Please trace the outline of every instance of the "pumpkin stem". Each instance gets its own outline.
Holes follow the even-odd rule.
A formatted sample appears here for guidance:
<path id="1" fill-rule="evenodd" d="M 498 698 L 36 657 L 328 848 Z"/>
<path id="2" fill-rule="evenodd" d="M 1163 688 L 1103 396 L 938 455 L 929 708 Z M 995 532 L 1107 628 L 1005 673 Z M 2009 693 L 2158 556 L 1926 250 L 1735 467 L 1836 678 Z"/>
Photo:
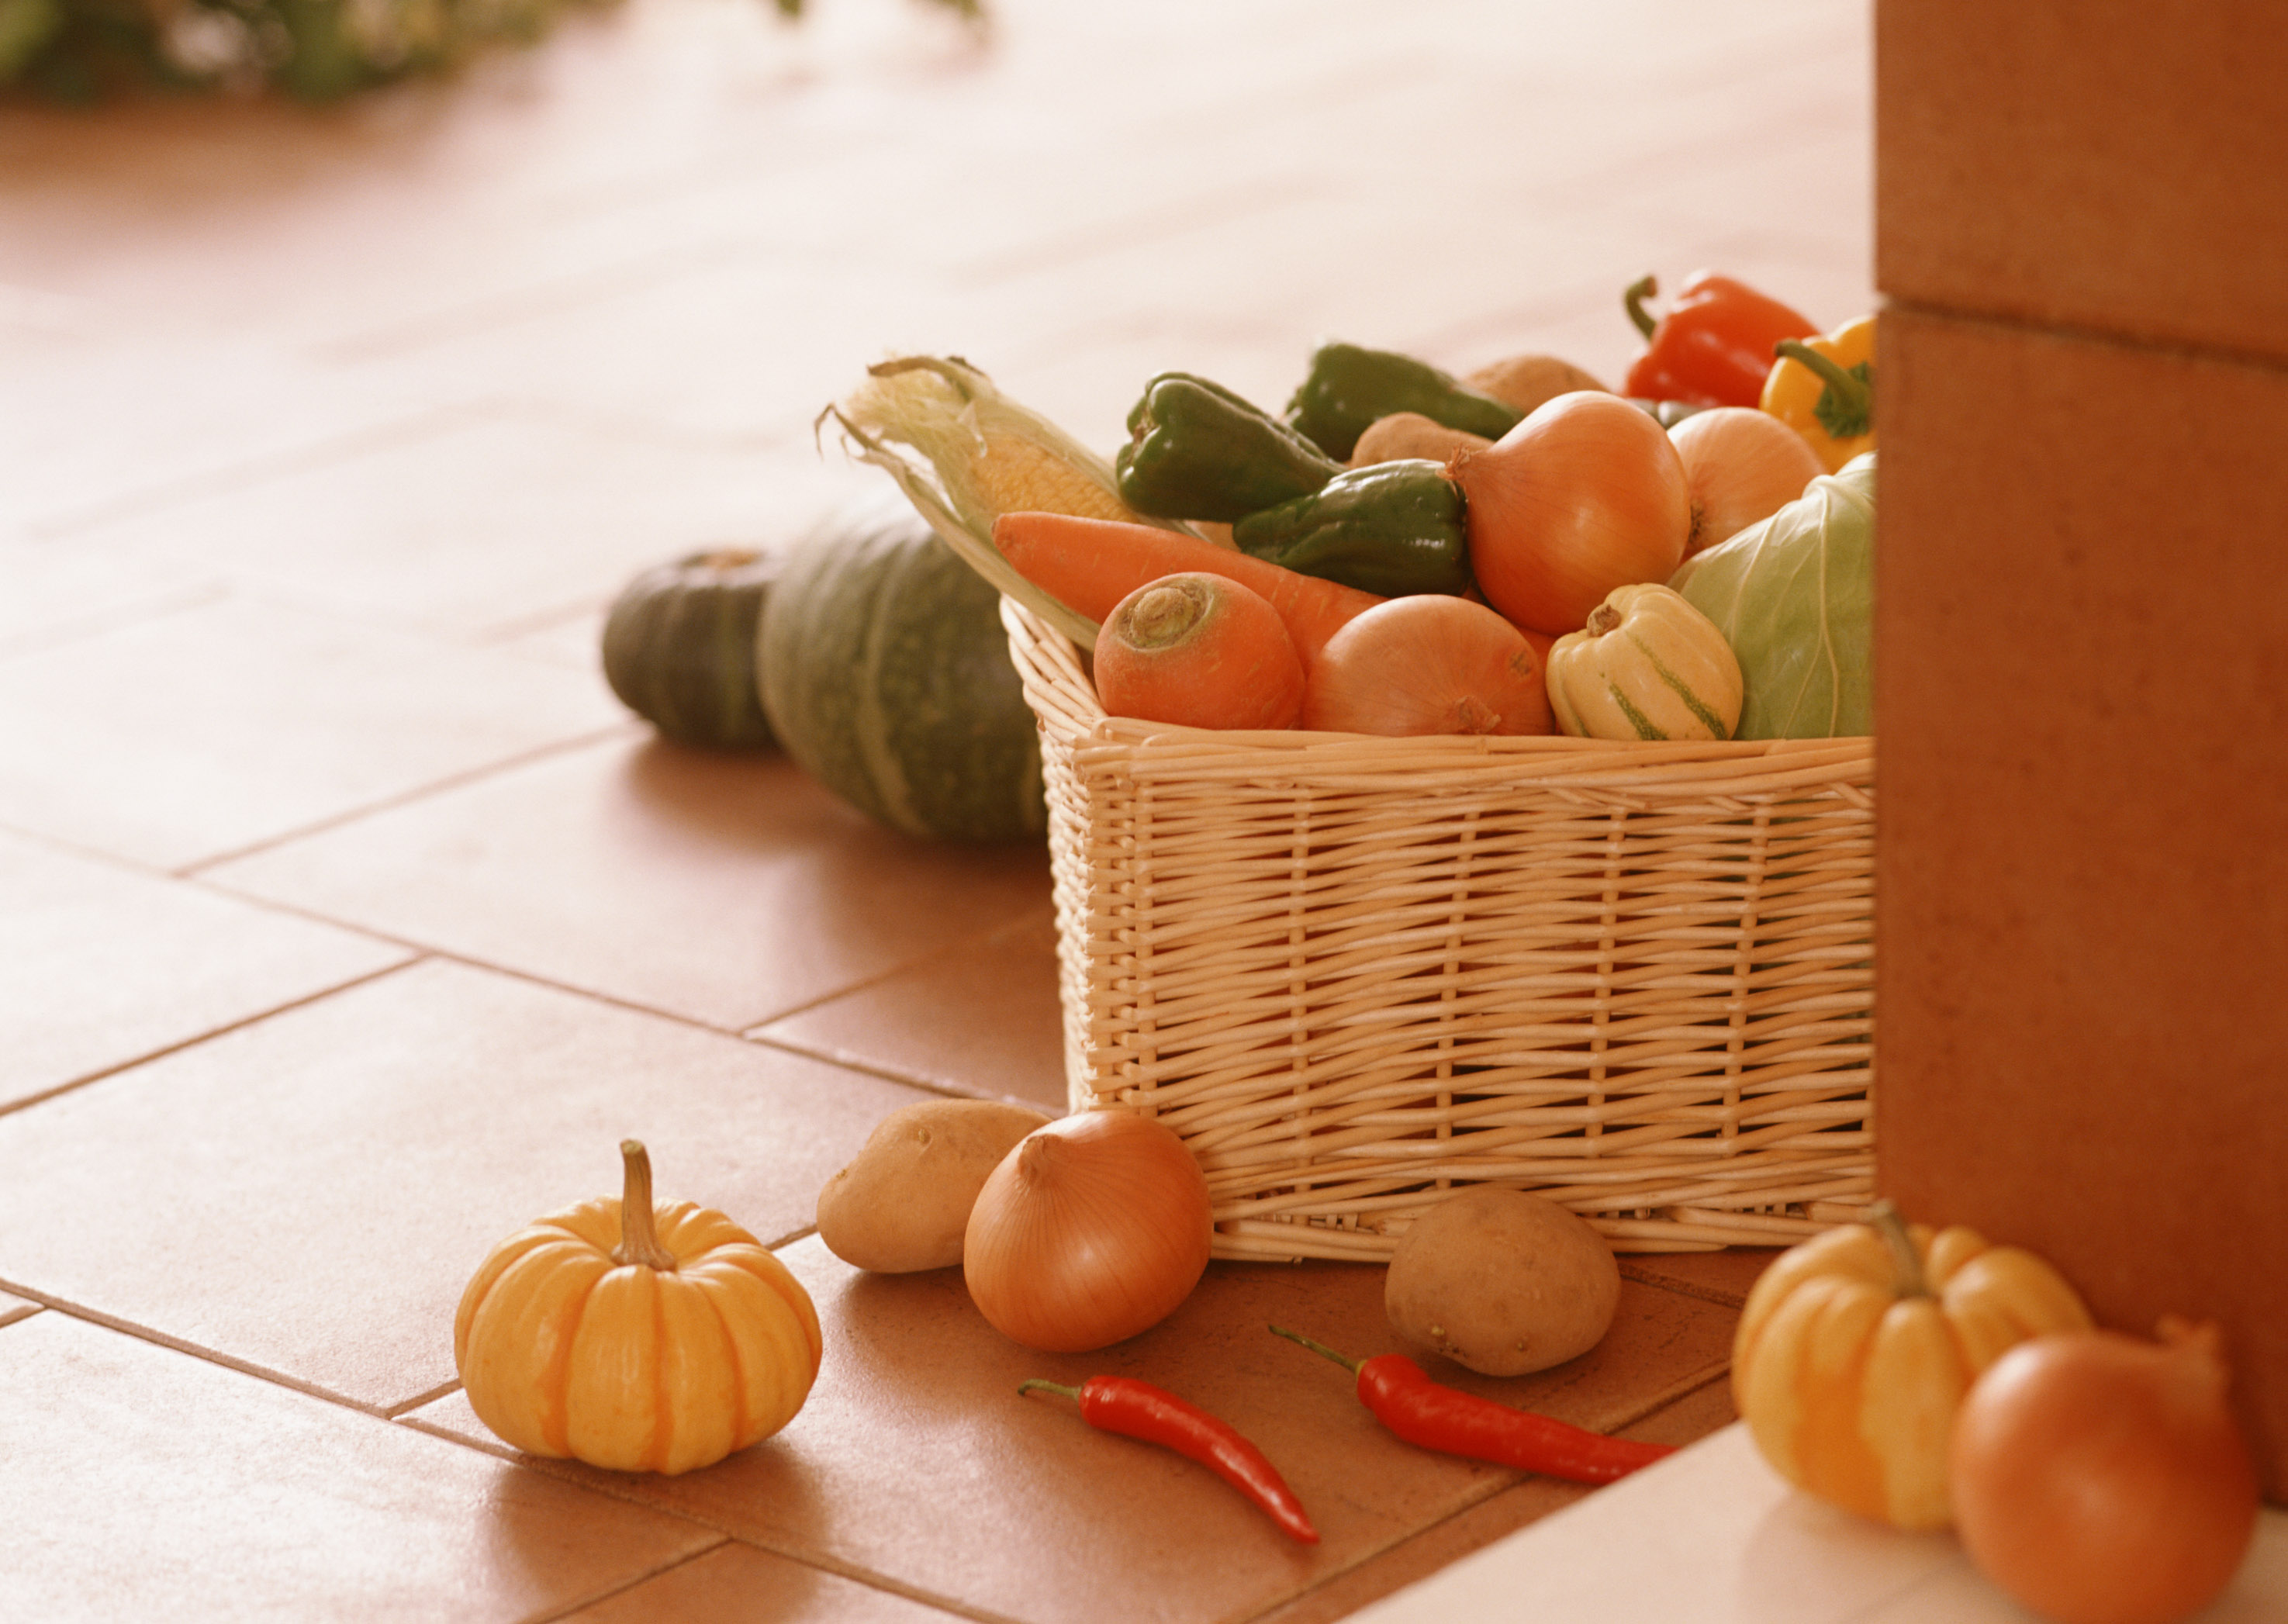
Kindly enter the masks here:
<path id="1" fill-rule="evenodd" d="M 620 1143 L 624 1161 L 624 1192 L 621 1208 L 622 1241 L 611 1255 L 616 1264 L 643 1266 L 657 1271 L 673 1271 L 677 1265 L 676 1256 L 661 1244 L 655 1225 L 651 1172 L 647 1151 L 640 1142 L 629 1138 Z"/>
<path id="2" fill-rule="evenodd" d="M 1896 1291 L 1902 1298 L 1931 1295 L 1924 1267 L 1904 1221 L 1896 1205 L 1887 1198 L 1877 1201 L 1868 1209 L 1865 1220 L 1891 1249 L 1895 1262 Z"/>

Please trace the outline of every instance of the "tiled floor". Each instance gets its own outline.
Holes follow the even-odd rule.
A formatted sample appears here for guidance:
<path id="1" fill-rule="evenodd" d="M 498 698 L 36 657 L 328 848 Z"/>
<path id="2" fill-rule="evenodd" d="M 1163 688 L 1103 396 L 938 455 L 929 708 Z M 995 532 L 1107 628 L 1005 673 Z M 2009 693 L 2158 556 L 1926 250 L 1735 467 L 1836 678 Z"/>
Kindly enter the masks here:
<path id="1" fill-rule="evenodd" d="M 1635 345 L 1617 291 L 1642 273 L 1727 267 L 1832 323 L 1871 306 L 1867 17 L 1832 4 L 1315 0 L 997 0 L 981 43 L 918 0 L 818 0 L 791 29 L 761 0 L 626 0 L 524 51 L 328 113 L 223 102 L 0 113 L 0 1618 L 334 1619 L 1331 1620 L 1577 1497 L 1581 1491 L 1410 1450 L 1376 1430 L 1336 1372 L 1261 1330 L 1274 1314 L 1366 1351 L 1387 1345 L 1372 1269 L 1220 1265 L 1170 1322 L 1101 1356 L 1031 1357 L 986 1327 L 953 1274 L 859 1277 L 807 1233 L 816 1189 L 888 1108 L 935 1093 L 1063 1101 L 1045 856 L 922 846 L 875 828 L 780 759 L 711 757 L 657 743 L 610 700 L 592 657 L 601 605 L 635 569 L 710 542 L 776 539 L 870 475 L 814 448 L 810 418 L 886 350 L 952 351 L 1106 448 L 1143 378 L 1180 366 L 1275 404 L 1323 335 L 1408 349 L 1455 367 L 1543 348 L 1616 379 Z M 816 1296 L 829 1340 L 819 1388 L 778 1438 L 687 1478 L 636 1479 L 515 1457 L 479 1426 L 453 1382 L 451 1311 L 483 1251 L 533 1216 L 616 1188 L 618 1137 L 650 1144 L 663 1192 L 721 1207 L 776 1247 Z M 1733 1313 L 1763 1254 L 1631 1258 L 1620 1319 L 1596 1353 L 1541 1378 L 1466 1383 L 1598 1427 L 1684 1442 L 1730 1419 L 1721 1375 Z M 1013 1394 L 1020 1377 L 1143 1374 L 1237 1418 L 1285 1468 L 1326 1538 L 1296 1549 L 1197 1470 Z"/>

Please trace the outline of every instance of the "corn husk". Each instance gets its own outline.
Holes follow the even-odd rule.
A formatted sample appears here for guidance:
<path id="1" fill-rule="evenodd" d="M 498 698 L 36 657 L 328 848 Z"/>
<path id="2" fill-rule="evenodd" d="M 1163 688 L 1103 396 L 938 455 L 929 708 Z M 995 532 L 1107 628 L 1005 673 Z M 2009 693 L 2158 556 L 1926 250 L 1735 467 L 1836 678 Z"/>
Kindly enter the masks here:
<path id="1" fill-rule="evenodd" d="M 818 423 L 836 422 L 853 456 L 886 471 L 941 537 L 979 574 L 1084 649 L 1092 648 L 1099 625 L 1027 581 L 1010 566 L 991 542 L 992 521 L 1005 511 L 1043 511 L 1185 529 L 1134 511 L 1119 497 L 1111 465 L 1039 414 L 1009 399 L 981 371 L 957 357 L 897 357 L 870 367 L 867 381 L 822 413 Z"/>

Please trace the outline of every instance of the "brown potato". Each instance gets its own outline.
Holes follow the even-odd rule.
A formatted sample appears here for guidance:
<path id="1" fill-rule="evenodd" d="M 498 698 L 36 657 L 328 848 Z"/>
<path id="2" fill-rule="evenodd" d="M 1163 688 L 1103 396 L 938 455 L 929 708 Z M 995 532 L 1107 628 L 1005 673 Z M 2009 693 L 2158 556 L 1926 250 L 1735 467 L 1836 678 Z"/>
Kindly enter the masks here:
<path id="1" fill-rule="evenodd" d="M 962 1261 L 964 1236 L 972 1208 L 986 1179 L 1017 1142 L 1052 1120 L 1038 1111 L 1001 1102 L 943 1099 L 904 1106 L 880 1121 L 853 1161 L 829 1180 L 817 1199 L 816 1221 L 820 1238 L 834 1255 L 860 1268 L 880 1272 L 902 1272 L 949 1267 Z"/>
<path id="2" fill-rule="evenodd" d="M 1459 450 L 1484 448 L 1493 443 L 1484 437 L 1449 427 L 1418 413 L 1399 412 L 1377 419 L 1361 433 L 1347 465 L 1354 468 L 1404 459 L 1426 459 L 1444 464 Z"/>
<path id="3" fill-rule="evenodd" d="M 1513 355 L 1480 368 L 1463 380 L 1468 386 L 1504 402 L 1521 413 L 1529 413 L 1558 394 L 1586 390 L 1609 392 L 1605 384 L 1579 367 L 1550 355 Z"/>
<path id="4" fill-rule="evenodd" d="M 1577 1357 L 1597 1344 L 1610 1325 L 1617 1303 L 1621 1276 L 1614 1255 L 1598 1232 L 1579 1216 L 1545 1198 L 1507 1188 L 1478 1185 L 1449 1196 L 1426 1212 L 1402 1237 L 1387 1271 L 1385 1297 L 1388 1322 L 1400 1336 L 1482 1374 L 1505 1377 L 1541 1370 Z"/>

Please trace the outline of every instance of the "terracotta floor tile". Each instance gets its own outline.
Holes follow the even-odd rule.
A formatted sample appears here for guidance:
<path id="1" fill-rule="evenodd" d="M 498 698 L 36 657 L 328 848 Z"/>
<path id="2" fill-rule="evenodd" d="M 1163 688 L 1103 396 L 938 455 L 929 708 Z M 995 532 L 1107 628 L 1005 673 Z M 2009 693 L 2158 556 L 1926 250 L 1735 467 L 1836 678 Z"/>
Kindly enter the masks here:
<path id="1" fill-rule="evenodd" d="M 105 862 L 65 854 L 0 833 L 0 1108 L 407 961 L 408 949 Z"/>
<path id="2" fill-rule="evenodd" d="M 9 583 L 6 594 L 0 597 L 0 660 L 30 648 L 64 641 L 155 613 L 201 602 L 219 595 L 220 585 L 205 573 L 127 561 L 91 549 L 67 544 L 0 543 L 0 579 Z"/>
<path id="3" fill-rule="evenodd" d="M 1708 1253 L 1633 1254 L 1620 1257 L 1624 1276 L 1735 1308 L 1741 1306 L 1755 1280 L 1784 1249 L 1775 1248 L 1731 1248 Z"/>
<path id="4" fill-rule="evenodd" d="M 565 1624 L 943 1624 L 953 1615 L 922 1602 L 732 1541 L 727 1541 L 606 1600 L 565 1616 Z"/>
<path id="5" fill-rule="evenodd" d="M 1213 1264 L 1201 1287 L 1166 1323 L 1118 1347 L 1085 1356 L 1032 1354 L 999 1336 L 976 1311 L 956 1270 L 900 1277 L 866 1276 L 835 1261 L 814 1237 L 783 1254 L 813 1291 L 827 1333 L 827 1359 L 806 1409 L 778 1437 L 717 1467 L 674 1479 L 617 1477 L 555 1462 L 549 1467 L 682 1513 L 768 1548 L 855 1565 L 933 1595 L 1030 1621 L 1135 1617 L 1135 1596 L 1151 1595 L 1163 1620 L 1243 1620 L 1521 1480 L 1515 1472 L 1423 1452 L 1389 1437 L 1356 1402 L 1348 1374 L 1265 1328 L 1283 1322 L 1361 1355 L 1388 1350 L 1378 1268 Z M 1717 1306 L 1630 1283 L 1606 1342 L 1567 1367 L 1511 1382 L 1482 1378 L 1438 1361 L 1440 1378 L 1601 1430 L 1625 1424 L 1713 1379 L 1725 1359 L 1732 1316 Z M 1256 1441 L 1295 1489 L 1323 1536 L 1315 1549 L 1291 1543 L 1219 1480 L 1169 1453 L 1091 1430 L 1065 1403 L 1014 1393 L 1028 1375 L 1072 1383 L 1097 1372 L 1142 1376 L 1231 1420 Z M 413 1419 L 482 1441 L 487 1436 L 457 1393 L 419 1410 Z"/>
<path id="6" fill-rule="evenodd" d="M 474 416 L 440 422 L 428 431 L 366 444 L 250 484 L 195 495 L 75 535 L 74 542 L 223 574 L 265 596 L 296 601 L 348 619 L 370 620 L 476 640 L 610 598 L 631 575 L 656 562 L 722 544 L 783 544 L 796 516 L 826 501 L 855 476 L 824 469 L 808 445 L 775 457 L 564 424 Z"/>
<path id="7" fill-rule="evenodd" d="M 404 1404 L 455 1380 L 450 1322 L 465 1282 L 489 1248 L 528 1221 L 620 1187 L 619 1140 L 632 1135 L 650 1147 L 659 1196 L 714 1206 L 768 1241 L 809 1226 L 818 1190 L 888 1111 L 920 1097 L 909 1089 L 783 1052 L 454 964 L 418 964 L 0 1118 L 0 1280 L 380 1409 Z"/>
<path id="8" fill-rule="evenodd" d="M 749 1036 L 799 1049 L 843 1063 L 890 1073 L 952 1092 L 1015 1099 L 1061 1115 L 1067 1105 L 1063 1035 L 1055 955 L 1057 934 L 1053 914 L 1045 912 L 984 939 L 963 945 L 896 974 L 752 1030 Z"/>
<path id="9" fill-rule="evenodd" d="M 254 844 L 541 749 L 621 725 L 626 715 L 598 685 L 524 661 L 290 607 L 236 598 L 143 621 L 0 662 L 0 823 L 155 866 L 176 867 Z"/>
<path id="10" fill-rule="evenodd" d="M 1260 1616 L 1253 1624 L 1329 1624 L 1590 1494 L 1592 1488 L 1544 1477 L 1528 1477 L 1341 1573 L 1290 1604 Z M 1697 1441 L 1736 1420 L 1728 1380 L 1720 1377 L 1622 1430 L 1622 1437 L 1683 1446 Z"/>
<path id="11" fill-rule="evenodd" d="M 0 1603 L 11 1618 L 62 1624 L 124 1620 L 330 1621 L 511 1620 L 547 1614 L 616 1588 L 718 1541 L 711 1531 L 54 1311 L 0 1330 L 0 1433 L 8 1438 L 8 1470 L 0 1475 Z"/>
<path id="12" fill-rule="evenodd" d="M 0 476 L 9 495 L 0 508 L 0 534 L 60 540 L 90 523 L 212 483 L 253 476 L 361 436 L 385 432 L 435 408 L 438 401 L 397 378 L 322 368 L 275 345 L 258 328 L 219 337 L 96 305 L 91 319 L 101 330 L 52 339 L 30 354 L 9 344 L 9 434 L 0 438 Z M 0 197 L 0 218 L 12 225 L 15 217 Z"/>
<path id="13" fill-rule="evenodd" d="M 1049 894 L 1045 847 L 971 848 L 919 843 L 876 825 L 820 787 L 783 755 L 720 756 L 658 742 L 647 733 L 637 742 L 617 740 L 552 757 L 213 869 L 215 883 L 574 987 L 738 1031 L 874 979 L 1037 912 Z"/>

